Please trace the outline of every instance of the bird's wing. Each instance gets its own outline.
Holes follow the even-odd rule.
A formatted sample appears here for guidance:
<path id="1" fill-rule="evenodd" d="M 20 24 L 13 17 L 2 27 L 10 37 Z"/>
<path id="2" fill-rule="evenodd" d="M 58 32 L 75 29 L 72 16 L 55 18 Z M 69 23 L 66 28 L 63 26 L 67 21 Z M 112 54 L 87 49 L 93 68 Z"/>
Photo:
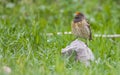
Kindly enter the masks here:
<path id="1" fill-rule="evenodd" d="M 89 22 L 88 21 L 85 17 L 84 20 L 85 18 L 84 22 L 85 20 L 85 24 L 89 30 L 89 40 L 92 40 L 92 34 Z"/>
<path id="2" fill-rule="evenodd" d="M 90 25 L 87 21 L 87 26 L 90 32 L 89 39 L 90 40 L 92 40 L 92 34 L 90 26 Z"/>

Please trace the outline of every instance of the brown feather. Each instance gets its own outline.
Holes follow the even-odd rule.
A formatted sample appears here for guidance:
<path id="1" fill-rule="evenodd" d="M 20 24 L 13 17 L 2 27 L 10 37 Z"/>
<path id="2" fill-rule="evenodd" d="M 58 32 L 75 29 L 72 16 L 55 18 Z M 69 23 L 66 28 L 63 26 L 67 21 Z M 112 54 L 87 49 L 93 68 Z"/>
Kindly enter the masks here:
<path id="1" fill-rule="evenodd" d="M 74 22 L 73 20 L 72 25 L 72 33 L 77 37 L 79 37 L 91 40 L 92 39 L 91 34 L 90 26 L 85 19 L 83 20 L 78 22 Z"/>
<path id="2" fill-rule="evenodd" d="M 79 37 L 91 40 L 92 38 L 90 26 L 88 22 L 87 21 L 86 17 L 84 16 L 85 15 L 79 12 L 77 12 L 71 26 L 72 30 L 72 33 L 77 37 Z"/>

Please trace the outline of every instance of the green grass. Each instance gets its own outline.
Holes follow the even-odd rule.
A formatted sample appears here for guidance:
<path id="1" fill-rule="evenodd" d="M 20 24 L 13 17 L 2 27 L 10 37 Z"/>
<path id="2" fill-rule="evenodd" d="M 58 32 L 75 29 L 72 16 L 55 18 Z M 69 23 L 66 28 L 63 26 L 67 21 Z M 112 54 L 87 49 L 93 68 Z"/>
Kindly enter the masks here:
<path id="1" fill-rule="evenodd" d="M 68 0 L 70 1 L 64 0 L 35 0 L 35 2 L 32 2 L 32 0 L 26 1 L 28 0 L 23 0 L 19 1 L 13 0 L 14 1 L 11 5 L 9 0 L 0 0 L 0 75 L 4 75 L 6 74 L 2 71 L 2 67 L 6 65 L 10 67 L 12 71 L 10 75 L 119 75 L 120 73 L 120 38 L 97 38 L 93 37 L 93 41 L 90 41 L 90 45 L 89 46 L 92 50 L 95 56 L 96 60 L 99 60 L 99 63 L 97 64 L 93 62 L 89 68 L 87 68 L 81 63 L 76 63 L 63 58 L 61 54 L 61 49 L 65 47 L 67 45 L 74 39 L 74 35 L 56 35 L 57 32 L 60 32 L 71 31 L 71 22 L 74 16 L 73 16 L 76 11 L 80 11 L 84 13 L 87 17 L 91 25 L 91 27 L 93 35 L 96 34 L 120 34 L 120 1 L 114 0 L 102 0 L 98 2 L 98 0 L 91 0 L 93 1 L 87 0 Z M 48 32 L 56 33 L 53 36 L 49 37 L 44 34 Z"/>

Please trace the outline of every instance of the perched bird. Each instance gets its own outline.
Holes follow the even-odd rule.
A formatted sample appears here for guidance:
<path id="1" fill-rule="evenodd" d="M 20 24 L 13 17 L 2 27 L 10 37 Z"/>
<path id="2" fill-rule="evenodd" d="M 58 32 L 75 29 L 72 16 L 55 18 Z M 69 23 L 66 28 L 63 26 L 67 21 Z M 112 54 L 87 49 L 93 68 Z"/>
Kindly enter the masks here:
<path id="1" fill-rule="evenodd" d="M 75 16 L 73 20 L 71 26 L 73 36 L 74 34 L 78 39 L 79 37 L 82 38 L 92 40 L 91 32 L 90 27 L 90 25 L 87 21 L 86 17 L 84 16 L 85 15 L 79 12 L 77 12 L 76 11 Z"/>

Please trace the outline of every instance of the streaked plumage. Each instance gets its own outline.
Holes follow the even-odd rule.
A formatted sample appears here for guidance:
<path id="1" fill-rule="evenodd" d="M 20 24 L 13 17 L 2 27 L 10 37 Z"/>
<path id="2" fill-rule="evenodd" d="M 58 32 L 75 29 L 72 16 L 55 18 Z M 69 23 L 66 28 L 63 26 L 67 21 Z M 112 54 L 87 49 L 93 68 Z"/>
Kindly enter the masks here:
<path id="1" fill-rule="evenodd" d="M 78 12 L 77 12 L 71 26 L 72 30 L 72 33 L 77 37 L 83 38 L 91 40 L 92 39 L 91 34 L 90 26 L 87 21 L 85 17 L 82 13 Z"/>

